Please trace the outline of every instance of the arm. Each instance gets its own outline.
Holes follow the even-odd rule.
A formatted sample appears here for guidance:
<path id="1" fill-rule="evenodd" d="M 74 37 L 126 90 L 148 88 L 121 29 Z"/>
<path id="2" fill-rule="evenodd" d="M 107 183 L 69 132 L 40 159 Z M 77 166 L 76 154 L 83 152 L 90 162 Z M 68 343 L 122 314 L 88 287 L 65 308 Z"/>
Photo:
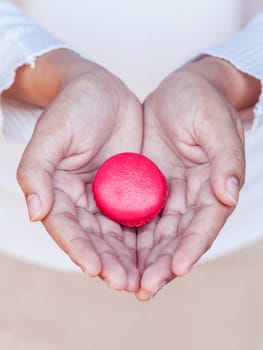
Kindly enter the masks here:
<path id="1" fill-rule="evenodd" d="M 186 274 L 211 246 L 219 233 L 225 222 L 234 209 L 238 201 L 239 193 L 245 178 L 245 154 L 244 131 L 240 116 L 243 111 L 257 107 L 262 109 L 261 84 L 263 77 L 263 15 L 254 20 L 249 26 L 228 41 L 216 47 L 200 53 L 196 58 L 165 78 L 160 85 L 144 102 L 144 137 L 143 152 L 155 161 L 165 173 L 169 186 L 169 195 L 161 216 L 150 226 L 143 227 L 139 233 L 137 245 L 139 266 L 142 271 L 141 289 L 137 295 L 140 300 L 148 300 L 166 284 L 174 278 Z M 257 114 L 256 121 L 261 117 Z"/>
<path id="2" fill-rule="evenodd" d="M 261 86 L 260 79 L 246 73 L 244 73 L 235 67 L 232 63 L 221 58 L 210 56 L 203 56 L 196 61 L 186 64 L 181 70 L 189 71 L 200 75 L 219 90 L 233 106 L 238 111 L 254 107 L 258 101 L 261 91 Z"/>
<path id="3" fill-rule="evenodd" d="M 35 66 L 34 68 L 27 64 L 23 65 L 16 70 L 15 80 L 11 86 L 3 92 L 3 95 L 11 98 L 36 105 L 42 107 L 47 107 L 54 99 L 57 95 L 63 84 L 65 77 L 69 75 L 69 69 L 74 66 L 79 62 L 83 63 L 83 59 L 72 51 L 65 49 L 57 49 L 42 55 L 36 59 Z"/>
<path id="4" fill-rule="evenodd" d="M 45 31 L 29 18 L 24 15 L 16 6 L 12 5 L 9 1 L 4 0 L 0 2 L 0 54 L 1 58 L 0 77 L 0 92 L 5 96 L 42 107 L 47 107 L 53 99 L 57 96 L 58 92 L 66 81 L 72 79 L 79 74 L 99 67 L 94 64 L 86 60 L 73 50 L 72 46 L 67 44 Z"/>
<path id="5" fill-rule="evenodd" d="M 50 96 L 55 91 L 60 73 L 58 69 L 59 65 L 51 69 L 50 77 L 42 73 L 41 78 L 45 79 L 42 84 L 40 79 L 37 78 L 41 72 L 39 66 L 35 69 L 37 59 L 46 54 L 46 58 L 42 60 L 44 65 L 51 60 L 47 57 L 51 51 L 62 49 L 72 49 L 72 47 L 58 39 L 42 29 L 35 23 L 23 14 L 16 6 L 12 5 L 9 1 L 4 0 L 0 2 L 0 56 L 1 60 L 0 75 L 0 93 L 10 88 L 13 83 L 11 91 L 4 94 L 14 97 L 16 96 L 21 99 L 29 102 L 32 98 L 32 91 L 40 91 L 44 93 L 47 89 L 42 89 L 45 82 L 49 85 L 50 91 Z M 38 105 L 43 105 L 44 101 L 36 101 Z M 73 57 L 73 51 L 70 56 Z M 13 82 L 17 78 L 16 83 Z M 39 97 L 42 94 L 38 93 Z"/>
<path id="6" fill-rule="evenodd" d="M 0 56 L 1 60 L 0 75 L 0 92 L 10 97 L 45 107 L 34 129 L 32 136 L 23 153 L 17 172 L 17 178 L 25 197 L 31 221 L 41 221 L 58 246 L 88 275 L 102 277 L 113 289 L 133 291 L 138 290 L 139 274 L 136 265 L 136 235 L 100 214 L 94 204 L 91 187 L 94 176 L 101 162 L 113 154 L 128 151 L 139 152 L 141 147 L 142 131 L 141 105 L 137 99 L 119 79 L 99 65 L 83 58 L 68 49 L 71 48 L 40 28 L 17 9 L 6 1 L 0 1 Z"/>
<path id="7" fill-rule="evenodd" d="M 223 77 L 220 79 L 217 73 L 212 78 L 214 84 L 219 85 L 222 92 L 226 95 L 228 99 L 238 111 L 247 108 L 256 106 L 256 114 L 262 114 L 263 106 L 262 81 L 263 83 L 263 42 L 262 38 L 263 28 L 263 12 L 250 22 L 246 27 L 231 38 L 216 46 L 205 50 L 200 55 L 210 55 L 210 62 L 214 62 L 215 73 L 220 69 Z M 204 75 L 205 69 L 200 66 L 195 66 L 198 70 L 201 69 Z M 210 68 L 208 74 L 212 74 Z M 215 60 L 216 57 L 220 60 Z"/>

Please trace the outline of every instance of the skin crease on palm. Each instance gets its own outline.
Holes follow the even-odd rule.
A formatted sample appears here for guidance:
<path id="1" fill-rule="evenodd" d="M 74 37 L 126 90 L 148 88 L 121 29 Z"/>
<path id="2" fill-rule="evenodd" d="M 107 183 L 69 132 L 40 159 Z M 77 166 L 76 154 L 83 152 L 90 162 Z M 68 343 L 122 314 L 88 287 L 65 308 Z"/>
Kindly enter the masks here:
<path id="1" fill-rule="evenodd" d="M 6 94 L 11 97 L 42 105 L 45 109 L 37 124 L 32 137 L 24 152 L 17 172 L 18 180 L 27 200 L 31 221 L 41 220 L 52 238 L 88 276 L 99 277 L 115 290 L 125 290 L 134 293 L 139 300 L 149 300 L 167 283 L 176 277 L 184 275 L 209 248 L 235 205 L 239 190 L 243 183 L 245 170 L 243 129 L 238 114 L 223 93 L 200 74 L 184 68 L 171 74 L 146 100 L 143 106 L 121 81 L 98 65 L 70 56 L 71 75 L 57 86 L 52 79 L 54 95 L 48 90 L 49 95 L 41 95 L 40 83 L 35 89 L 24 85 L 31 81 L 30 74 L 34 74 L 35 82 L 43 82 L 43 71 L 53 66 L 57 69 L 57 61 L 64 62 L 69 66 L 67 50 L 58 50 L 38 62 L 39 71 L 35 72 L 26 68 L 18 74 L 15 84 Z M 115 154 L 126 151 L 143 153 L 155 162 L 165 174 L 169 189 L 168 197 L 162 213 L 150 223 L 136 230 L 122 226 L 99 213 L 93 200 L 91 185 L 96 171 L 103 161 Z M 225 190 L 227 177 L 236 192 L 235 198 Z M 61 64 L 62 75 L 66 72 Z"/>
<path id="2" fill-rule="evenodd" d="M 18 171 L 18 179 L 26 195 L 30 193 L 41 193 L 41 204 L 47 203 L 38 218 L 42 216 L 42 221 L 49 233 L 56 242 L 88 276 L 99 276 L 103 279 L 114 289 L 118 290 L 137 291 L 139 283 L 139 274 L 136 264 L 136 235 L 134 230 L 124 228 L 100 214 L 94 204 L 91 189 L 91 185 L 97 169 L 102 162 L 114 154 L 127 151 L 140 152 L 142 136 L 142 112 L 141 105 L 131 92 L 117 79 L 108 73 L 99 69 L 98 74 L 82 74 L 66 85 L 58 96 L 45 111 L 37 124 L 32 138 L 23 155 Z M 40 169 L 36 174 L 36 169 Z"/>
<path id="3" fill-rule="evenodd" d="M 168 78 L 158 90 L 151 95 L 145 103 L 144 120 L 144 137 L 143 152 L 157 163 L 164 172 L 169 186 L 169 194 L 162 215 L 147 227 L 139 229 L 137 245 L 139 266 L 142 275 L 141 286 L 137 296 L 139 300 L 148 300 L 167 283 L 177 276 L 182 276 L 188 272 L 194 264 L 210 247 L 227 218 L 233 210 L 233 206 L 223 204 L 216 195 L 211 186 L 211 172 L 213 171 L 220 176 L 218 167 L 223 167 L 224 162 L 228 163 L 228 159 L 223 156 L 219 160 L 221 164 L 216 164 L 216 154 L 222 154 L 223 149 L 235 149 L 236 154 L 243 163 L 240 173 L 240 182 L 243 183 L 244 163 L 244 151 L 242 127 L 239 121 L 237 114 L 229 104 L 199 76 L 187 72 L 177 73 Z M 213 150 L 214 138 L 221 139 L 225 129 L 233 129 L 229 144 L 222 145 L 222 150 Z M 226 169 L 236 174 L 235 166 L 239 168 L 240 164 L 233 165 L 233 169 Z M 187 98 L 179 92 L 187 89 L 188 93 Z M 211 138 L 206 130 L 215 130 Z M 189 101 L 197 102 L 189 107 Z M 213 107 L 210 111 L 209 104 Z"/>

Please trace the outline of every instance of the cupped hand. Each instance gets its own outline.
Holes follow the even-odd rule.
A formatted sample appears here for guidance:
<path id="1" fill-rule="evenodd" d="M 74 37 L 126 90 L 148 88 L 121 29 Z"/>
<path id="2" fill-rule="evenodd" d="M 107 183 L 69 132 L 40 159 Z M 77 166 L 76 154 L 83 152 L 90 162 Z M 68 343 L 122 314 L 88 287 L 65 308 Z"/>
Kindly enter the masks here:
<path id="1" fill-rule="evenodd" d="M 64 80 L 56 97 L 43 113 L 36 126 L 31 139 L 24 152 L 17 173 L 18 180 L 26 198 L 30 217 L 34 221 L 41 220 L 49 233 L 56 242 L 87 275 L 101 277 L 114 289 L 118 290 L 137 291 L 139 283 L 139 274 L 136 264 L 136 236 L 134 230 L 124 228 L 99 213 L 93 200 L 91 185 L 97 169 L 104 160 L 116 153 L 127 151 L 140 152 L 142 140 L 142 115 L 141 106 L 137 99 L 120 80 L 101 67 L 94 63 L 81 61 L 79 65 L 80 69 L 74 67 L 74 73 Z"/>
<path id="2" fill-rule="evenodd" d="M 237 203 L 239 191 L 244 181 L 245 164 L 243 128 L 239 119 L 238 114 L 219 89 L 201 75 L 184 68 L 173 73 L 163 81 L 159 88 L 146 99 L 144 106 L 144 132 L 143 153 L 157 163 L 166 176 L 169 189 L 167 200 L 163 211 L 159 217 L 138 231 L 137 242 L 138 265 L 142 276 L 140 288 L 136 295 L 139 300 L 149 300 L 167 283 L 177 276 L 184 276 L 191 268 L 211 246 L 225 222 Z"/>

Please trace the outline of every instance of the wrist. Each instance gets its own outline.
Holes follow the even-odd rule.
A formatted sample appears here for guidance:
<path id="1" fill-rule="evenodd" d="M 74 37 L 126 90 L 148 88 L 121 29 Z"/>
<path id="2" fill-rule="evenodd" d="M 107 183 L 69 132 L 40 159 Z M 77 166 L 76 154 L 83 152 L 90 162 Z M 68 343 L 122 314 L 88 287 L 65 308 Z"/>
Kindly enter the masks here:
<path id="1" fill-rule="evenodd" d="M 48 106 L 57 95 L 65 78 L 70 72 L 70 67 L 84 61 L 79 55 L 67 49 L 56 49 L 44 54 L 36 59 L 34 68 L 28 65 L 24 65 L 17 69 L 15 80 L 11 87 L 3 92 L 3 95 L 25 102 L 44 107 Z"/>
<path id="2" fill-rule="evenodd" d="M 223 94 L 237 111 L 253 107 L 258 101 L 261 90 L 261 84 L 259 80 L 247 74 L 242 72 L 229 62 L 223 59 L 210 56 L 204 56 L 193 62 L 188 63 L 182 68 L 199 74 L 207 80 Z"/>

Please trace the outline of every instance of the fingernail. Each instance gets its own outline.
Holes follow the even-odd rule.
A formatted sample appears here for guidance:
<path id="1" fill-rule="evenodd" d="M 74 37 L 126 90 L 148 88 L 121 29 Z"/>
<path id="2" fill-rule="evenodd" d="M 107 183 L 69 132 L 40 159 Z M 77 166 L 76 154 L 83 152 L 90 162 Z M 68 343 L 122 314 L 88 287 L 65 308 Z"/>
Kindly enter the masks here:
<path id="1" fill-rule="evenodd" d="M 140 290 L 137 294 L 137 298 L 141 301 L 150 301 L 152 298 L 152 296 L 147 292 L 143 290 Z"/>
<path id="2" fill-rule="evenodd" d="M 156 295 L 167 283 L 167 281 L 162 281 L 160 284 L 155 290 L 152 294 L 151 297 L 151 299 L 156 296 Z"/>
<path id="3" fill-rule="evenodd" d="M 239 192 L 240 188 L 238 179 L 235 177 L 229 177 L 226 182 L 226 193 L 229 198 L 233 203 L 235 205 L 237 204 Z"/>
<path id="4" fill-rule="evenodd" d="M 27 197 L 27 205 L 28 207 L 30 220 L 33 221 L 37 220 L 41 212 L 41 205 L 39 197 L 35 194 L 32 194 Z"/>
<path id="5" fill-rule="evenodd" d="M 104 281 L 108 287 L 112 290 L 115 290 L 113 287 L 112 283 L 107 279 L 104 279 Z"/>
<path id="6" fill-rule="evenodd" d="M 108 285 L 111 290 L 115 291 L 115 289 L 114 289 L 112 284 L 109 282 Z"/>

